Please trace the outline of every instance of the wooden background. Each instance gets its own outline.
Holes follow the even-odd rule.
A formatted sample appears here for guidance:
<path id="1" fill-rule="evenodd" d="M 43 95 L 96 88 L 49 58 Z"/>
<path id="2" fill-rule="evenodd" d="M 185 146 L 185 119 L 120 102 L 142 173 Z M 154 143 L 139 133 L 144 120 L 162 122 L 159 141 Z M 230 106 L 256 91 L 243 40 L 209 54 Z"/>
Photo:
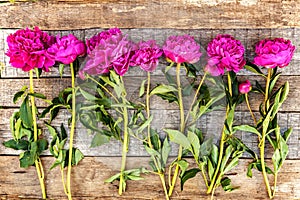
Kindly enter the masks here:
<path id="1" fill-rule="evenodd" d="M 54 34 L 64 34 L 72 33 L 81 39 L 87 39 L 104 28 L 118 27 L 133 40 L 150 39 L 156 39 L 161 45 L 169 35 L 190 34 L 201 44 L 203 52 L 210 40 L 220 33 L 228 33 L 240 40 L 246 48 L 246 57 L 251 60 L 254 55 L 254 47 L 256 42 L 267 37 L 283 37 L 291 40 L 297 49 L 292 62 L 283 72 L 280 81 L 290 81 L 290 95 L 279 114 L 280 123 L 284 129 L 293 125 L 294 131 L 289 141 L 290 148 L 289 159 L 284 165 L 279 177 L 277 195 L 275 199 L 300 199 L 300 107 L 299 90 L 300 82 L 299 78 L 300 50 L 300 0 L 157 0 L 153 1 L 139 0 L 132 1 L 102 0 L 95 1 L 89 0 L 41 0 L 34 2 L 17 1 L 13 5 L 7 1 L 0 1 L 0 62 L 4 63 L 6 67 L 1 71 L 0 88 L 0 104 L 3 108 L 0 113 L 0 143 L 12 137 L 9 128 L 9 118 L 18 106 L 12 103 L 12 98 L 15 92 L 24 84 L 28 84 L 28 75 L 9 66 L 8 59 L 4 54 L 7 48 L 6 37 L 20 28 L 37 26 Z M 96 148 L 89 148 L 92 136 L 86 134 L 83 127 L 78 123 L 75 141 L 75 146 L 81 149 L 86 156 L 79 166 L 73 168 L 72 190 L 74 199 L 164 199 L 163 193 L 158 176 L 146 175 L 144 181 L 133 182 L 129 181 L 127 191 L 121 198 L 117 194 L 117 184 L 103 184 L 104 180 L 118 171 L 121 160 L 121 149 L 119 144 L 115 142 Z M 0 144 L 0 199 L 39 198 L 40 194 L 39 185 L 34 168 L 25 169 L 19 168 L 18 152 L 4 147 Z M 261 174 L 255 172 L 252 179 L 246 178 L 246 166 L 250 161 L 245 154 L 238 167 L 229 174 L 233 184 L 241 188 L 228 194 L 219 189 L 216 192 L 216 199 L 267 199 L 266 193 Z M 57 68 L 52 68 L 51 73 L 44 74 L 35 84 L 36 91 L 46 94 L 50 99 L 58 94 L 59 90 L 71 85 L 69 73 L 60 78 Z M 175 106 L 167 104 L 157 98 L 152 105 L 152 111 L 155 116 L 155 125 L 159 130 L 163 127 L 178 128 L 178 112 Z M 60 172 L 56 169 L 50 171 L 49 167 L 53 161 L 48 151 L 42 158 L 45 167 L 48 197 L 52 199 L 65 199 L 60 178 Z M 205 194 L 202 179 L 197 177 L 187 182 L 183 193 L 178 186 L 173 199 L 210 199 Z M 200 123 L 207 135 L 213 137 L 216 143 L 222 127 L 215 124 L 223 122 L 225 112 L 217 111 L 202 118 Z M 130 145 L 128 168 L 146 166 L 149 159 L 141 144 L 133 139 Z M 145 74 L 137 69 L 131 69 L 126 77 L 129 90 L 134 94 Z M 237 108 L 236 119 L 238 123 L 251 123 L 251 118 L 244 104 Z M 257 148 L 257 139 L 246 133 L 238 133 L 249 147 Z M 244 71 L 240 73 L 239 79 L 262 80 Z M 153 77 L 153 83 L 162 79 L 162 74 L 159 66 Z M 58 124 L 66 121 L 67 114 L 62 112 L 54 123 Z M 251 99 L 251 104 L 257 109 L 257 97 Z M 173 144 L 172 155 L 176 156 L 177 148 Z M 37 102 L 40 108 L 47 106 L 41 102 Z"/>

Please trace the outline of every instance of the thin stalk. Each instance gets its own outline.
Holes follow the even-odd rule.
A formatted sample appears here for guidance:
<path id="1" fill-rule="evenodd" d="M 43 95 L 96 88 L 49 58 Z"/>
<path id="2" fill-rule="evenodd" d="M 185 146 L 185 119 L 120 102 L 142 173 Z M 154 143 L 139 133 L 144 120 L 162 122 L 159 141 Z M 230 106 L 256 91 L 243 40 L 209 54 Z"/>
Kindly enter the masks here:
<path id="1" fill-rule="evenodd" d="M 216 184 L 216 180 L 218 176 L 222 160 L 224 152 L 224 146 L 226 138 L 225 130 L 226 128 L 224 124 L 222 131 L 222 133 L 220 143 L 220 149 L 219 154 L 217 167 L 214 174 L 213 178 L 207 191 L 207 194 L 214 192 L 215 184 Z M 229 73 L 229 71 L 227 75 L 228 79 L 228 88 L 230 96 L 232 96 L 232 87 L 231 78 Z M 227 106 L 226 117 L 226 119 L 228 114 L 229 108 L 229 106 Z"/>
<path id="2" fill-rule="evenodd" d="M 200 82 L 195 94 L 192 102 L 188 111 L 187 115 L 185 119 L 185 123 L 186 125 L 190 114 L 190 113 L 192 110 L 194 104 L 200 91 L 201 87 L 202 86 L 207 74 L 207 72 L 205 72 Z"/>
<path id="3" fill-rule="evenodd" d="M 264 180 L 268 194 L 269 198 L 272 198 L 272 190 L 271 190 L 267 175 L 265 167 L 266 167 L 265 164 L 264 156 L 265 140 L 265 133 L 263 133 L 261 141 L 260 152 L 261 162 L 262 172 Z"/>
<path id="4" fill-rule="evenodd" d="M 265 167 L 265 157 L 264 153 L 265 149 L 265 142 L 266 134 L 263 130 L 262 135 L 262 137 L 260 143 L 260 155 L 262 171 L 263 176 L 266 187 L 269 197 L 270 198 L 272 198 L 272 192 L 267 175 L 267 173 Z M 273 68 L 269 68 L 268 70 L 268 74 L 266 82 L 265 97 L 264 101 L 265 105 L 265 112 L 266 114 L 269 107 L 269 100 L 268 102 L 269 94 L 269 86 L 271 77 L 272 69 Z"/>
<path id="5" fill-rule="evenodd" d="M 71 72 L 72 96 L 72 101 L 71 126 L 70 132 L 69 149 L 69 156 L 67 174 L 67 187 L 68 199 L 70 200 L 72 199 L 71 188 L 71 173 L 72 165 L 73 143 L 75 131 L 76 119 L 76 97 L 75 78 L 75 74 L 74 70 L 73 63 L 70 63 Z"/>
<path id="6" fill-rule="evenodd" d="M 273 198 L 275 196 L 276 192 L 277 180 L 278 176 L 278 172 L 277 171 L 274 175 L 274 184 L 273 193 L 271 198 Z"/>
<path id="7" fill-rule="evenodd" d="M 248 94 L 246 92 L 245 97 L 246 103 L 250 113 L 255 125 L 257 124 L 256 118 L 255 117 L 252 111 L 248 98 Z"/>
<path id="8" fill-rule="evenodd" d="M 185 129 L 185 123 L 184 110 L 182 94 L 182 91 L 180 77 L 180 72 L 181 64 L 179 63 L 177 63 L 176 72 L 177 85 L 178 93 L 178 101 L 180 113 L 180 132 L 182 132 L 183 133 Z M 170 183 L 170 187 L 168 195 L 171 196 L 173 192 L 175 186 L 179 171 L 179 166 L 180 165 L 176 164 L 174 175 L 173 174 L 171 185 Z M 182 156 L 182 146 L 180 145 L 179 147 L 177 161 L 180 161 Z"/>
<path id="9" fill-rule="evenodd" d="M 147 81 L 146 98 L 146 107 L 147 119 L 151 118 L 150 117 L 150 91 L 151 75 L 149 71 L 147 74 Z M 151 156 L 158 171 L 159 176 L 163 187 L 166 199 L 167 200 L 169 200 L 168 192 L 166 186 L 165 180 L 164 178 L 164 174 L 159 167 L 159 166 L 154 156 Z M 148 144 L 151 149 L 154 149 L 151 140 L 151 128 L 150 123 L 147 127 L 148 140 Z"/>
<path id="10" fill-rule="evenodd" d="M 201 167 L 200 166 L 201 170 L 201 171 L 206 187 L 208 188 L 209 187 L 207 178 L 205 172 L 204 166 L 202 164 Z M 198 165 L 199 167 L 199 164 Z"/>
<path id="11" fill-rule="evenodd" d="M 125 169 L 126 165 L 126 160 L 128 149 L 129 138 L 128 127 L 128 111 L 127 107 L 124 107 L 123 110 L 123 118 L 124 134 L 122 150 L 122 159 L 120 172 L 120 176 L 119 189 L 118 191 L 119 195 L 122 195 L 123 190 L 124 174 Z M 126 104 L 125 97 L 126 93 L 122 98 L 124 104 Z M 122 78 L 121 76 L 121 80 L 122 84 L 124 84 Z"/>
<path id="12" fill-rule="evenodd" d="M 68 196 L 68 192 L 66 186 L 64 176 L 64 170 L 62 166 L 60 166 L 61 176 L 61 178 L 63 186 L 64 191 L 67 196 Z"/>
<path id="13" fill-rule="evenodd" d="M 264 100 L 265 104 L 265 112 L 266 114 L 269 107 L 269 100 L 268 102 L 269 94 L 270 91 L 269 90 L 270 81 L 272 72 L 272 68 L 269 68 L 268 70 L 268 74 L 266 82 L 265 98 Z"/>
<path id="14" fill-rule="evenodd" d="M 40 158 L 39 158 L 35 161 L 35 165 L 39 180 L 42 193 L 42 198 L 45 199 L 47 198 L 46 191 L 44 181 L 44 172 Z M 35 99 L 34 96 L 30 96 L 31 105 L 33 121 L 34 141 L 36 142 L 38 138 L 37 122 L 36 113 Z M 30 86 L 29 91 L 30 93 L 34 93 L 33 76 L 33 70 L 30 70 L 29 74 L 30 78 Z"/>

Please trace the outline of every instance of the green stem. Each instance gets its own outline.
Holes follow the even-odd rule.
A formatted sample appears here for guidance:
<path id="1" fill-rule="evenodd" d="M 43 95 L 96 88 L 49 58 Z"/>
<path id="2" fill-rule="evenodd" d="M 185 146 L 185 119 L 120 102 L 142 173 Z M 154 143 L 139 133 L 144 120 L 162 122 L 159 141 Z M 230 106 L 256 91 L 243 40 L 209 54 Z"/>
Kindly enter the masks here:
<path id="1" fill-rule="evenodd" d="M 179 63 L 177 63 L 176 71 L 176 75 L 178 92 L 178 102 L 180 113 L 180 132 L 184 133 L 185 125 L 184 108 L 183 104 L 182 91 L 180 79 L 180 72 L 181 64 Z M 179 172 L 179 166 L 177 163 L 176 165 L 174 174 L 172 178 L 172 182 L 170 185 L 170 187 L 168 195 L 171 196 L 173 192 L 174 188 L 176 184 L 177 179 Z M 180 145 L 179 147 L 177 161 L 180 161 L 182 156 L 182 146 Z"/>
<path id="2" fill-rule="evenodd" d="M 150 91 L 151 75 L 149 71 L 147 74 L 147 81 L 146 98 L 146 107 L 147 119 L 151 118 L 150 117 Z M 164 173 L 162 173 L 161 169 L 160 169 L 158 164 L 154 156 L 151 156 L 153 161 L 155 165 L 157 170 L 163 187 L 166 199 L 167 200 L 169 200 L 168 192 L 166 186 L 165 180 L 164 177 Z M 151 149 L 154 149 L 151 140 L 151 128 L 150 123 L 147 127 L 148 139 L 148 144 Z"/>
<path id="3" fill-rule="evenodd" d="M 261 140 L 260 152 L 261 162 L 262 172 L 264 180 L 266 187 L 269 197 L 270 198 L 272 198 L 272 193 L 268 179 L 265 167 L 266 167 L 265 164 L 264 155 L 265 139 L 265 134 L 264 132 Z"/>
<path id="4" fill-rule="evenodd" d="M 44 172 L 42 164 L 40 158 L 39 158 L 35 161 L 35 165 L 39 180 L 42 193 L 42 198 L 45 199 L 47 198 L 46 191 L 44 181 Z M 36 142 L 38 138 L 37 122 L 36 113 L 35 99 L 34 96 L 30 96 L 31 105 L 33 121 L 34 140 Z M 30 86 L 29 91 L 30 93 L 34 93 L 33 76 L 33 70 L 30 70 L 29 74 L 30 78 Z"/>
<path id="5" fill-rule="evenodd" d="M 122 192 L 125 191 L 125 188 L 123 188 L 124 177 L 124 173 L 126 165 L 126 158 L 128 150 L 129 137 L 128 130 L 128 112 L 127 107 L 124 107 L 123 112 L 123 118 L 124 134 L 122 150 L 122 159 L 120 172 L 120 176 L 119 189 L 118 191 L 119 195 L 122 195 Z M 124 96 L 122 98 L 124 104 L 126 104 L 125 98 L 126 94 L 124 94 Z M 121 80 L 122 84 L 124 84 L 122 78 L 121 76 Z"/>
<path id="6" fill-rule="evenodd" d="M 256 118 L 255 117 L 250 106 L 250 104 L 248 99 L 248 95 L 246 92 L 245 97 L 246 103 L 250 113 L 255 125 L 257 124 Z"/>
<path id="7" fill-rule="evenodd" d="M 69 156 L 67 174 L 67 189 L 68 199 L 70 200 L 72 199 L 71 188 L 71 175 L 72 163 L 73 145 L 74 135 L 75 131 L 76 119 L 76 97 L 75 78 L 75 74 L 74 70 L 73 63 L 70 63 L 71 73 L 72 81 L 71 79 L 72 85 L 72 107 L 71 126 L 70 132 L 69 149 Z"/>
<path id="8" fill-rule="evenodd" d="M 223 156 L 224 152 L 224 146 L 226 138 L 225 130 L 226 128 L 224 124 L 222 131 L 222 133 L 220 143 L 220 149 L 219 154 L 217 167 L 214 174 L 213 179 L 212 179 L 209 187 L 207 191 L 207 194 L 209 194 L 213 192 L 215 187 L 217 177 L 220 176 L 219 172 Z M 231 78 L 229 73 L 229 71 L 227 75 L 228 79 L 228 88 L 230 96 L 232 96 L 232 87 Z M 229 110 L 229 104 L 227 107 L 226 114 L 226 118 L 227 118 Z"/>
<path id="9" fill-rule="evenodd" d="M 61 178 L 63 186 L 64 191 L 67 196 L 68 196 L 68 193 L 67 188 L 65 183 L 64 174 L 64 170 L 62 166 L 60 166 L 61 176 Z"/>
<path id="10" fill-rule="evenodd" d="M 266 82 L 265 98 L 264 100 L 265 106 L 265 113 L 267 113 L 269 106 L 269 99 L 268 101 L 269 95 L 269 91 L 270 93 L 269 89 L 270 81 L 272 72 L 272 68 L 269 68 L 268 70 L 268 74 Z"/>
<path id="11" fill-rule="evenodd" d="M 209 187 L 207 178 L 205 172 L 204 165 L 200 165 L 202 166 L 200 167 L 199 163 L 198 165 L 201 170 L 202 175 L 206 186 L 208 188 Z"/>
<path id="12" fill-rule="evenodd" d="M 273 193 L 271 198 L 273 198 L 275 196 L 276 192 L 277 180 L 278 176 L 278 172 L 277 171 L 274 175 L 274 184 Z"/>
<path id="13" fill-rule="evenodd" d="M 188 111 L 185 121 L 185 124 L 186 126 L 191 110 L 192 112 L 193 106 L 197 98 L 200 91 L 201 87 L 202 86 L 207 74 L 207 72 L 205 72 L 200 82 L 195 94 L 192 102 Z"/>

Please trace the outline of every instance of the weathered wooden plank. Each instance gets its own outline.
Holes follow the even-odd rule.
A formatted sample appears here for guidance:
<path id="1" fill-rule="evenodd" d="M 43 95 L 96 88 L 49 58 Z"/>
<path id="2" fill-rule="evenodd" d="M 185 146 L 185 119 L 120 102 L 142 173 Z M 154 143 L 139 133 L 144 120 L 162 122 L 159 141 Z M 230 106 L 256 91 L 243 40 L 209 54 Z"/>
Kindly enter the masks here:
<path id="1" fill-rule="evenodd" d="M 218 28 L 218 29 L 177 30 L 177 29 L 137 29 L 121 29 L 132 41 L 136 41 L 154 39 L 162 46 L 168 36 L 173 35 L 189 34 L 195 37 L 196 40 L 200 43 L 202 47 L 201 51 L 205 53 L 207 45 L 216 35 L 221 33 L 226 34 L 231 34 L 242 42 L 246 49 L 245 57 L 249 60 L 252 61 L 255 54 L 255 45 L 259 40 L 267 38 L 282 37 L 291 40 L 296 47 L 300 46 L 300 28 L 278 29 L 230 29 L 226 30 Z M 12 77 L 28 77 L 28 74 L 23 72 L 19 69 L 11 68 L 9 62 L 9 58 L 4 55 L 7 50 L 6 38 L 11 33 L 15 32 L 17 29 L 5 29 L 0 31 L 0 62 L 4 63 L 6 67 L 1 73 L 1 77 L 11 78 Z M 89 38 L 103 29 L 88 29 L 86 30 L 54 31 L 50 31 L 51 34 L 55 35 L 59 34 L 64 35 L 71 33 L 78 37 L 79 39 L 84 40 Z M 297 49 L 290 65 L 282 71 L 284 75 L 300 75 L 298 68 L 300 64 L 300 51 Z M 50 73 L 44 73 L 43 76 L 52 77 L 59 77 L 58 67 L 52 67 Z M 145 76 L 145 73 L 138 69 L 134 70 L 132 68 L 126 76 Z M 165 67 L 165 63 L 164 59 L 160 59 L 162 63 L 153 74 L 158 75 L 163 75 L 160 69 Z M 202 55 L 201 62 L 196 65 L 200 65 L 205 66 L 206 62 L 206 57 Z M 65 76 L 70 76 L 70 72 L 69 67 L 65 67 L 66 71 Z M 240 74 L 246 75 L 250 75 L 249 72 L 242 71 Z"/>
<path id="2" fill-rule="evenodd" d="M 160 181 L 158 177 L 152 174 L 144 175 L 145 180 L 139 181 L 128 181 L 127 190 L 122 196 L 118 196 L 117 191 L 117 183 L 111 184 L 107 184 L 103 183 L 105 179 L 118 172 L 121 160 L 121 157 L 86 157 L 78 166 L 73 168 L 72 175 L 72 185 L 73 199 L 164 199 Z M 40 197 L 39 183 L 36 177 L 36 172 L 34 168 L 22 169 L 18 167 L 18 158 L 14 156 L 0 156 L 0 171 L 2 172 L 0 176 L 0 194 L 2 198 L 11 199 L 36 199 Z M 231 192 L 224 192 L 220 187 L 216 190 L 214 199 L 218 200 L 225 199 L 243 199 L 247 200 L 258 199 L 267 199 L 267 195 L 264 188 L 265 188 L 261 174 L 256 171 L 254 171 L 252 180 L 246 177 L 246 170 L 249 160 L 241 160 L 240 164 L 228 175 L 232 180 L 233 186 L 240 186 L 240 188 Z M 300 160 L 288 160 L 284 165 L 278 177 L 278 185 L 275 199 L 300 199 L 300 174 L 299 172 Z M 50 171 L 49 168 L 54 159 L 48 157 L 41 157 L 45 166 L 46 182 L 48 197 L 52 199 L 66 199 L 62 187 L 59 169 L 57 168 Z M 204 184 L 200 175 L 186 182 L 183 192 L 180 192 L 179 181 L 172 199 L 210 199 L 210 196 L 206 195 Z M 136 168 L 142 166 L 147 166 L 148 158 L 129 158 L 127 169 Z M 19 186 L 21 181 L 22 187 Z"/>
<path id="3" fill-rule="evenodd" d="M 93 135 L 88 135 L 86 129 L 79 122 L 76 127 L 75 144 L 86 156 L 121 156 L 121 146 L 119 142 L 114 140 L 107 144 L 94 148 L 90 148 L 91 140 L 92 142 Z M 290 150 L 288 158 L 293 159 L 300 159 L 300 122 L 299 124 L 300 117 L 300 113 L 279 113 L 279 123 L 282 127 L 282 131 L 284 131 L 291 126 L 295 129 L 288 142 Z M 203 132 L 206 138 L 212 138 L 217 145 L 222 130 L 222 126 L 224 119 L 225 112 L 215 111 L 201 118 L 197 125 Z M 163 138 L 165 134 L 163 130 L 165 128 L 179 129 L 179 114 L 177 110 L 163 110 L 152 110 L 153 117 L 152 127 L 156 129 Z M 0 114 L 0 143 L 1 143 L 12 138 L 9 126 L 9 118 L 15 110 L 12 109 L 4 109 Z M 142 142 L 132 137 L 131 138 L 128 156 L 148 156 L 147 152 L 144 149 Z M 256 136 L 249 133 L 242 132 L 238 132 L 237 136 L 242 139 L 245 144 L 258 153 L 258 141 Z M 236 124 L 252 124 L 252 119 L 249 113 L 241 112 L 236 112 L 235 117 Z M 67 112 L 62 112 L 52 124 L 56 127 L 59 127 L 61 123 L 64 123 L 67 128 L 67 121 L 70 116 Z M 14 150 L 6 148 L 2 145 L 0 145 L 0 155 L 16 155 L 19 153 Z M 178 145 L 172 144 L 171 156 L 177 156 Z M 272 157 L 270 145 L 266 150 L 267 157 Z M 50 141 L 51 137 L 46 129 L 44 127 L 45 133 L 45 137 Z M 244 157 L 250 157 L 246 153 Z M 45 155 L 50 155 L 48 151 Z"/>
<path id="4" fill-rule="evenodd" d="M 124 28 L 171 28 L 186 29 L 209 28 L 217 29 L 240 28 L 265 28 L 300 27 L 300 18 L 298 14 L 300 10 L 300 6 L 297 0 L 286 0 L 280 1 L 266 0 L 242 0 L 234 1 L 202 0 L 198 1 L 194 0 L 174 0 L 170 1 L 164 0 L 147 1 L 143 0 L 134 0 L 136 1 L 124 0 L 121 1 L 113 0 L 98 1 L 68 0 L 61 1 L 53 0 L 48 1 L 20 2 L 14 4 L 6 3 L 0 4 L 0 20 L 1 28 L 13 28 L 39 25 L 42 29 L 55 30 L 78 29 L 84 29 L 98 27 L 109 27 L 116 26 Z"/>
<path id="5" fill-rule="evenodd" d="M 12 101 L 14 94 L 19 91 L 24 84 L 29 84 L 29 79 L 0 79 L 0 105 L 7 107 L 14 107 L 20 105 L 18 104 L 15 105 Z M 56 78 L 46 79 L 37 79 L 35 82 L 36 92 L 39 92 L 45 94 L 47 98 L 51 99 L 57 95 L 63 89 L 70 86 L 70 79 L 66 78 Z M 285 81 L 289 81 L 290 86 L 290 90 L 289 97 L 286 101 L 282 106 L 281 110 L 283 111 L 300 112 L 300 99 L 298 98 L 300 81 L 299 76 L 281 76 L 278 82 L 278 85 L 282 85 Z M 124 77 L 125 84 L 127 89 L 128 99 L 134 101 L 138 100 L 139 93 L 139 89 L 141 82 L 147 77 L 138 75 L 133 77 L 129 76 Z M 159 97 L 153 97 L 151 101 L 152 101 L 152 109 L 178 109 L 175 103 L 169 104 L 165 101 L 161 101 Z M 259 105 L 263 97 L 256 93 L 251 93 L 250 98 L 250 102 L 251 106 L 254 111 L 258 111 Z M 257 79 L 264 87 L 265 83 L 261 77 L 255 76 L 240 76 L 239 79 L 241 81 L 248 79 L 254 84 Z M 163 76 L 152 76 L 152 88 L 158 83 L 165 83 L 167 79 Z M 184 101 L 187 105 L 185 106 L 188 107 L 192 100 L 193 95 L 189 95 L 191 96 L 185 97 Z M 248 111 L 246 104 L 242 104 L 236 109 L 239 110 Z M 44 102 L 40 100 L 36 102 L 38 106 L 46 106 L 48 105 Z M 189 80 L 183 76 L 182 79 L 183 84 L 189 84 Z M 79 78 L 78 83 L 82 82 Z"/>

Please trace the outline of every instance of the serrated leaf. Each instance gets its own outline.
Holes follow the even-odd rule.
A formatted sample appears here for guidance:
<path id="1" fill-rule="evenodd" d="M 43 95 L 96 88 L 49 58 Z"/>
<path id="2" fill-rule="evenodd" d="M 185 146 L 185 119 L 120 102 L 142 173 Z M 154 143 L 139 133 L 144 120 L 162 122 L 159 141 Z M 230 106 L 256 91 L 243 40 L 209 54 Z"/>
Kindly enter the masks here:
<path id="1" fill-rule="evenodd" d="M 190 149 L 191 147 L 191 145 L 187 138 L 184 134 L 179 131 L 170 129 L 164 129 L 165 133 L 166 131 L 171 141 L 182 146 L 186 149 Z"/>
<path id="2" fill-rule="evenodd" d="M 197 173 L 200 172 L 200 169 L 196 168 L 191 169 L 184 172 L 186 173 L 182 173 L 184 174 L 182 175 L 180 181 L 181 179 L 181 191 L 183 190 L 184 184 L 186 181 L 196 176 Z"/>

